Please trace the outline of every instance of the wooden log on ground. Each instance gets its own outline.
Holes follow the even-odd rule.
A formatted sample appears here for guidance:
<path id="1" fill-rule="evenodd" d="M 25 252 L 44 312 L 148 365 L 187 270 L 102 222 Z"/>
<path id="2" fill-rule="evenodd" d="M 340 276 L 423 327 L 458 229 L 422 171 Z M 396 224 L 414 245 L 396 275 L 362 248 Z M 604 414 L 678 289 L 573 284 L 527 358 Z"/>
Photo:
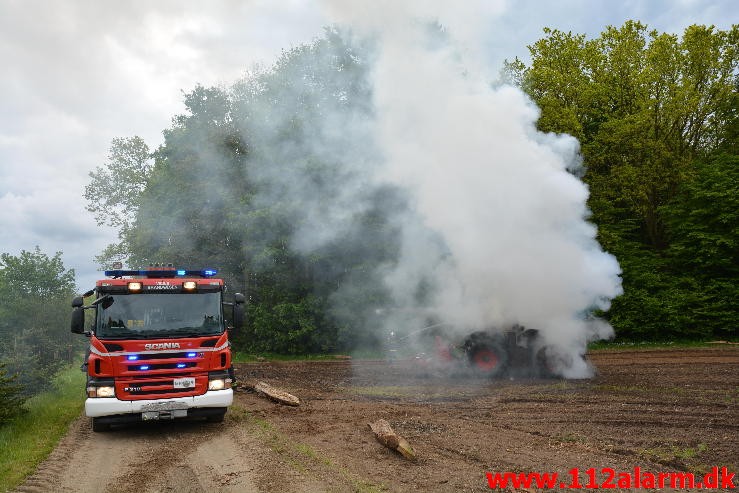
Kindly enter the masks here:
<path id="1" fill-rule="evenodd" d="M 264 382 L 259 382 L 255 385 L 245 384 L 254 390 L 270 399 L 282 404 L 290 406 L 299 406 L 300 402 L 299 398 L 280 389 L 272 386 Z"/>
<path id="2" fill-rule="evenodd" d="M 378 441 L 385 446 L 391 449 L 396 449 L 399 444 L 399 439 L 396 433 L 392 429 L 389 423 L 385 419 L 380 419 L 374 423 L 370 423 L 369 426 Z"/>
<path id="3" fill-rule="evenodd" d="M 389 448 L 398 452 L 406 458 L 410 460 L 416 460 L 416 455 L 409 443 L 402 437 L 397 435 L 386 420 L 381 419 L 373 423 L 369 423 L 368 425 L 374 434 L 376 438 L 380 443 Z"/>

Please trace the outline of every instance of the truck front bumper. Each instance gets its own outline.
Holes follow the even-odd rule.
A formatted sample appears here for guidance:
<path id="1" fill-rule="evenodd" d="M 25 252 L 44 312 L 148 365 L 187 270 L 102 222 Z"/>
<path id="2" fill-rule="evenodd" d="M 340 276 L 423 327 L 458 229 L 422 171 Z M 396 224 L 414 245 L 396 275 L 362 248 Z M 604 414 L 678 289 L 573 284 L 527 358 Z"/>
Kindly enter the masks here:
<path id="1" fill-rule="evenodd" d="M 125 401 L 114 398 L 87 398 L 85 402 L 85 414 L 89 417 L 98 417 L 131 414 L 139 414 L 147 412 L 164 411 L 177 411 L 204 408 L 224 408 L 230 406 L 233 401 L 233 389 L 209 391 L 202 395 L 197 396 L 147 400 Z"/>

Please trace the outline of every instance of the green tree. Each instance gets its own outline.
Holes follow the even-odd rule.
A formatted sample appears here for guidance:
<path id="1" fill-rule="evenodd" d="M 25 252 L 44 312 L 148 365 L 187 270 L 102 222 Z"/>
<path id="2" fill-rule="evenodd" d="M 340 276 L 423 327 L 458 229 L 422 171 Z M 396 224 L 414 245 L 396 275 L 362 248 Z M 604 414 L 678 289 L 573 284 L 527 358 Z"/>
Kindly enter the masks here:
<path id="1" fill-rule="evenodd" d="M 122 252 L 133 267 L 153 262 L 171 262 L 184 266 L 217 266 L 231 291 L 247 292 L 249 326 L 236 345 L 241 348 L 287 352 L 326 351 L 349 346 L 358 340 L 353 329 L 382 297 L 379 279 L 372 278 L 373 266 L 392 260 L 398 241 L 391 216 L 405 204 L 397 192 L 389 188 L 358 187 L 363 162 L 371 152 L 369 138 L 351 133 L 354 122 L 371 117 L 367 67 L 359 49 L 348 44 L 337 31 L 327 30 L 324 37 L 284 52 L 274 66 L 250 74 L 230 88 L 197 87 L 184 96 L 186 112 L 174 118 L 172 126 L 164 131 L 164 144 L 152 154 L 153 162 L 131 203 L 114 200 L 125 212 L 125 219 L 111 224 L 119 228 Z M 355 203 L 363 206 L 332 227 L 335 237 L 306 246 L 304 240 L 318 220 L 332 217 L 331 211 L 349 209 Z M 104 176 L 100 170 L 88 188 L 101 196 L 111 187 L 113 170 Z M 342 304 L 348 308 L 340 313 L 330 310 L 338 290 L 343 291 Z M 121 160 L 111 159 L 109 165 L 116 168 Z"/>
<path id="2" fill-rule="evenodd" d="M 151 170 L 151 153 L 145 142 L 139 137 L 117 138 L 112 141 L 107 164 L 103 167 L 98 167 L 90 173 L 91 181 L 85 188 L 84 196 L 87 201 L 87 210 L 94 213 L 98 226 L 106 225 L 118 229 L 119 242 L 108 246 L 96 259 L 100 264 L 107 264 L 127 258 L 129 252 L 126 237 L 132 227 L 132 223 L 138 210 L 140 197 L 147 184 Z"/>
<path id="3" fill-rule="evenodd" d="M 3 363 L 0 363 L 0 427 L 20 413 L 22 401 L 21 392 L 21 386 L 15 382 L 16 376 L 9 376 Z"/>
<path id="4" fill-rule="evenodd" d="M 591 194 L 589 202 L 603 247 L 617 255 L 622 265 L 625 294 L 614 302 L 610 315 L 619 336 L 660 338 L 671 336 L 709 336 L 712 328 L 725 326 L 733 315 L 722 308 L 721 322 L 701 323 L 712 302 L 699 290 L 706 287 L 694 266 L 708 255 L 713 266 L 719 257 L 708 254 L 718 247 L 710 245 L 711 241 L 724 246 L 729 237 L 710 216 L 727 218 L 724 211 L 732 208 L 730 179 L 725 173 L 708 184 L 709 168 L 717 162 L 706 158 L 719 147 L 730 145 L 736 128 L 737 69 L 739 65 L 739 27 L 723 31 L 711 26 L 690 25 L 681 36 L 649 30 L 641 22 L 629 21 L 619 28 L 610 26 L 595 39 L 545 28 L 545 36 L 530 47 L 531 65 L 515 60 L 505 65 L 505 79 L 519 84 L 541 108 L 540 130 L 569 133 L 579 138 Z M 706 199 L 710 186 L 716 186 L 713 203 Z M 708 248 L 700 257 L 690 257 L 702 246 Z M 688 212 L 697 202 L 702 202 L 698 211 Z M 696 214 L 706 221 L 701 227 Z"/>
<path id="5" fill-rule="evenodd" d="M 687 284 L 685 297 L 689 302 L 683 309 L 692 314 L 691 321 L 709 333 L 726 336 L 736 336 L 739 325 L 739 314 L 736 308 L 736 301 L 739 297 L 739 156 L 719 153 L 695 163 L 693 179 L 683 185 L 677 197 L 663 209 L 670 235 L 670 247 L 668 251 L 667 260 L 675 278 Z"/>
<path id="6" fill-rule="evenodd" d="M 33 252 L 23 251 L 17 256 L 6 253 L 0 254 L 0 361 L 7 365 L 7 371 L 17 376 L 17 381 L 23 388 L 25 394 L 31 394 L 43 389 L 51 382 L 51 377 L 63 364 L 71 362 L 79 345 L 77 341 L 73 340 L 69 331 L 69 303 L 75 292 L 74 271 L 65 269 L 59 252 L 50 258 L 37 247 Z"/>
<path id="7" fill-rule="evenodd" d="M 569 133 L 580 139 L 588 171 L 586 179 L 592 186 L 594 214 L 617 212 L 598 207 L 605 201 L 637 221 L 639 238 L 657 249 L 666 247 L 665 233 L 658 209 L 674 197 L 689 171 L 691 162 L 716 146 L 726 122 L 720 109 L 735 92 L 739 32 L 736 26 L 727 32 L 704 26 L 689 26 L 680 40 L 674 35 L 649 31 L 641 22 L 627 21 L 621 28 L 609 27 L 596 39 L 586 40 L 584 36 L 545 28 L 546 36 L 530 47 L 532 62 L 528 68 L 518 60 L 507 64 L 510 80 L 521 80 L 521 85 L 541 107 L 542 114 L 538 124 L 541 130 Z"/>

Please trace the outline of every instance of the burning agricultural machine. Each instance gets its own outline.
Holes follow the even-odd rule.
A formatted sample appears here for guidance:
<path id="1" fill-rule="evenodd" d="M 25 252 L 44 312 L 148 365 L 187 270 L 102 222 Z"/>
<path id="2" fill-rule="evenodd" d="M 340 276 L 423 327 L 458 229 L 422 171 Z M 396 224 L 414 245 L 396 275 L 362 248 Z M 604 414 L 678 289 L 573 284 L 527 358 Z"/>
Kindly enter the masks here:
<path id="1" fill-rule="evenodd" d="M 537 330 L 515 325 L 505 330 L 490 329 L 467 332 L 462 336 L 448 324 L 434 324 L 398 338 L 391 332 L 388 342 L 389 353 L 393 358 L 403 342 L 413 338 L 430 351 L 417 354 L 416 359 L 420 365 L 430 370 L 457 371 L 493 378 L 507 377 L 518 378 L 550 378 L 559 376 L 562 370 L 573 365 L 572 357 L 553 346 L 545 344 Z"/>

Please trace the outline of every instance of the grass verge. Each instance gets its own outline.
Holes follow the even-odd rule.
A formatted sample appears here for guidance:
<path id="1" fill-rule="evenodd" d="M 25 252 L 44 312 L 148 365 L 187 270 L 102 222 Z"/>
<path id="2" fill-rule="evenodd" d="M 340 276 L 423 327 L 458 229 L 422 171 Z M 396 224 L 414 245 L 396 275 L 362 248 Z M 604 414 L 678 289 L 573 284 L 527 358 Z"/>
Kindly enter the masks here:
<path id="1" fill-rule="evenodd" d="M 70 422 L 80 414 L 84 401 L 82 390 L 85 384 L 85 376 L 77 366 L 71 366 L 55 375 L 53 389 L 30 398 L 24 404 L 25 412 L 13 421 L 0 428 L 0 491 L 5 492 L 20 484 L 26 476 L 32 473 L 36 468 L 50 453 L 67 430 Z"/>
<path id="2" fill-rule="evenodd" d="M 232 351 L 232 359 L 234 363 L 240 363 L 272 361 L 336 361 L 348 359 L 365 360 L 384 359 L 388 356 L 385 352 L 378 350 L 362 350 L 345 353 L 319 354 L 304 354 L 290 355 L 267 352 L 259 353 L 251 353 L 236 351 Z M 408 354 L 404 356 L 414 356 L 416 353 Z"/>
<path id="3" fill-rule="evenodd" d="M 241 352 L 232 352 L 232 359 L 234 363 L 242 363 L 262 361 L 329 361 L 341 359 L 344 356 L 333 354 L 313 354 L 291 355 L 286 355 L 274 353 L 259 353 L 257 354 Z"/>
<path id="4" fill-rule="evenodd" d="M 285 361 L 331 361 L 347 359 L 347 353 L 352 360 L 367 360 L 386 359 L 390 355 L 385 351 L 374 349 L 356 350 L 343 354 L 304 354 L 290 355 L 267 352 L 259 353 L 253 353 L 234 351 L 232 357 L 234 363 Z M 732 344 L 719 343 L 714 340 L 699 341 L 693 340 L 663 341 L 601 341 L 588 343 L 588 351 L 651 350 L 685 348 L 730 347 L 737 347 L 733 344 L 739 344 L 739 338 L 728 338 L 727 341 Z M 414 358 L 418 353 L 414 347 L 404 347 L 397 350 L 393 357 L 401 359 Z"/>
<path id="5" fill-rule="evenodd" d="M 358 493 L 380 493 L 388 488 L 359 478 L 345 467 L 336 463 L 309 445 L 304 443 L 296 442 L 280 432 L 268 421 L 253 414 L 238 404 L 233 404 L 229 411 L 229 416 L 232 421 L 240 425 L 250 427 L 257 437 L 279 456 L 282 461 L 301 474 L 314 476 L 318 474 L 318 470 L 322 469 L 331 475 L 339 477 L 351 486 L 348 490 Z"/>
<path id="6" fill-rule="evenodd" d="M 588 344 L 588 350 L 638 350 L 642 349 L 646 350 L 663 349 L 688 348 L 717 347 L 722 347 L 724 344 L 717 344 L 710 341 L 596 341 Z"/>

